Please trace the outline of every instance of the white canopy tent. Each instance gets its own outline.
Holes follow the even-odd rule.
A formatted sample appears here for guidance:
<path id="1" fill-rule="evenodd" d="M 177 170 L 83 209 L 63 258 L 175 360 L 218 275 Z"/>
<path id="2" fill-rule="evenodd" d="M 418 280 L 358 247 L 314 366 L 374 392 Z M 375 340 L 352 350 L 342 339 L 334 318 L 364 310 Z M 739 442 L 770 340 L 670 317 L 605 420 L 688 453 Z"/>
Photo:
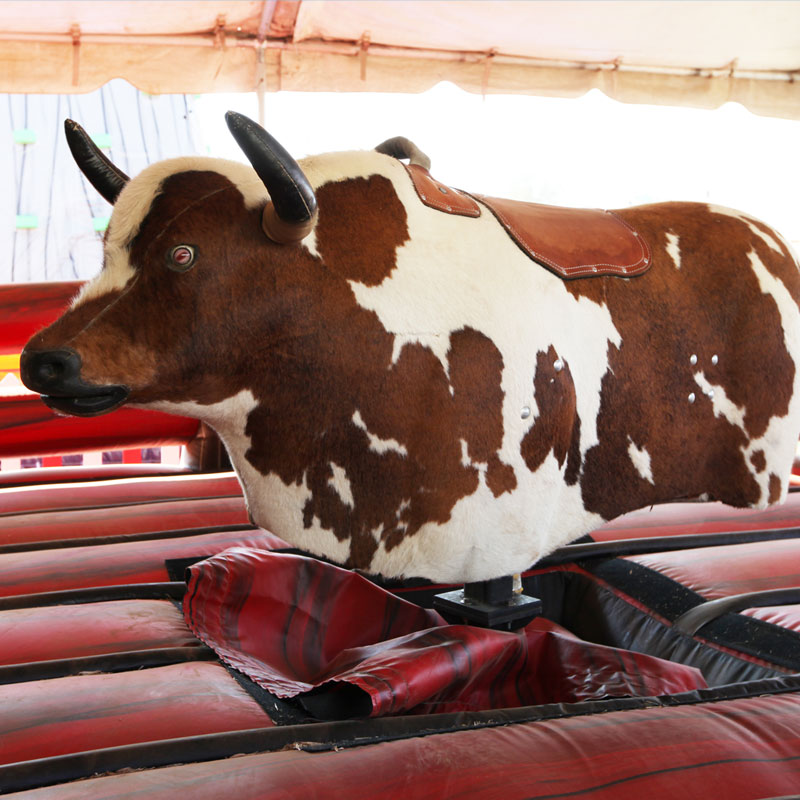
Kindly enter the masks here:
<path id="1" fill-rule="evenodd" d="M 61 93 L 92 91 L 114 77 L 123 77 L 147 93 L 319 91 L 422 92 L 444 79 L 475 93 L 517 93 L 573 97 L 595 88 L 622 102 L 669 104 L 713 108 L 733 99 L 759 114 L 800 119 L 800 2 L 777 0 L 576 0 L 572 2 L 512 0 L 310 0 L 294 1 L 168 0 L 78 0 L 74 2 L 0 1 L 0 91 Z"/>

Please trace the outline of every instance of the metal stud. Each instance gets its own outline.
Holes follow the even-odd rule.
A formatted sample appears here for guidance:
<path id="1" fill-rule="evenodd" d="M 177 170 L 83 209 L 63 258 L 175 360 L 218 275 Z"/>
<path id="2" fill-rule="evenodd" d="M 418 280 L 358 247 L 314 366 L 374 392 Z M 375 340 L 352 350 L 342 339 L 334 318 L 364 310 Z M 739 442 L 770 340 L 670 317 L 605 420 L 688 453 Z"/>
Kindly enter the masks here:
<path id="1" fill-rule="evenodd" d="M 688 401 L 690 404 L 695 402 L 696 398 L 695 392 L 694 394 L 693 392 L 688 395 Z"/>
<path id="2" fill-rule="evenodd" d="M 526 406 L 524 406 L 521 411 L 521 417 L 522 419 L 526 419 L 530 416 L 531 412 L 531 411 L 530 407 Z"/>
<path id="3" fill-rule="evenodd" d="M 563 369 L 564 365 L 563 359 L 559 358 L 553 363 L 553 367 L 556 372 L 559 372 Z"/>
<path id="4" fill-rule="evenodd" d="M 696 365 L 698 360 L 698 358 L 696 354 L 692 354 L 689 359 L 691 365 Z"/>
<path id="5" fill-rule="evenodd" d="M 711 359 L 711 361 L 712 365 L 716 365 L 718 362 L 718 356 L 715 354 L 714 354 Z"/>

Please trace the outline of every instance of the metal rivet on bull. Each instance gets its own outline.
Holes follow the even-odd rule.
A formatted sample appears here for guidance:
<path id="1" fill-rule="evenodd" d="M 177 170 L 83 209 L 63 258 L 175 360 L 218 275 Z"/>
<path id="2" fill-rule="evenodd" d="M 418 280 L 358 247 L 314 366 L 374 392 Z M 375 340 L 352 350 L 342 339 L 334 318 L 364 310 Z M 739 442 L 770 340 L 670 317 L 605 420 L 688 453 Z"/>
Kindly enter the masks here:
<path id="1" fill-rule="evenodd" d="M 530 416 L 531 412 L 531 411 L 530 407 L 526 406 L 524 406 L 521 411 L 521 417 L 522 419 L 526 419 Z"/>
<path id="2" fill-rule="evenodd" d="M 712 365 L 716 365 L 718 362 L 718 356 L 715 354 L 714 354 L 711 359 L 711 361 Z"/>
<path id="3" fill-rule="evenodd" d="M 710 388 L 706 390 L 704 390 L 704 392 L 709 398 L 713 398 L 714 396 L 714 390 Z"/>
<path id="4" fill-rule="evenodd" d="M 438 187 L 440 192 L 447 195 L 448 191 L 445 187 L 440 187 L 442 186 Z"/>
<path id="5" fill-rule="evenodd" d="M 698 360 L 698 358 L 696 354 L 692 354 L 689 359 L 691 365 L 696 365 Z"/>
<path id="6" fill-rule="evenodd" d="M 695 402 L 696 398 L 695 392 L 694 394 L 693 392 L 688 395 L 688 401 L 690 404 Z"/>
<path id="7" fill-rule="evenodd" d="M 553 368 L 554 368 L 556 372 L 560 372 L 563 368 L 564 367 L 564 363 L 562 359 L 558 358 L 553 364 Z"/>

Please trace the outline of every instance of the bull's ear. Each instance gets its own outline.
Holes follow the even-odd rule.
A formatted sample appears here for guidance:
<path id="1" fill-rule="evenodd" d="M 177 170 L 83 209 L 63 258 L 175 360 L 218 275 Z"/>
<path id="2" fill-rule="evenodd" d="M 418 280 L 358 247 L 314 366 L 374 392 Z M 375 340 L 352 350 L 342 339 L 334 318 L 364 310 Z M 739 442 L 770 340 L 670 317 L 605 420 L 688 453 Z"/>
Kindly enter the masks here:
<path id="1" fill-rule="evenodd" d="M 244 115 L 230 111 L 226 115 L 226 121 L 232 134 L 269 192 L 270 200 L 263 211 L 262 225 L 267 236 L 280 244 L 298 242 L 311 232 L 317 220 L 317 201 L 313 188 L 297 163 L 277 141 L 259 125 Z"/>
<path id="2" fill-rule="evenodd" d="M 130 178 L 115 166 L 101 151 L 79 124 L 67 118 L 65 122 L 65 134 L 69 148 L 78 166 L 92 185 L 109 203 L 114 204 L 119 194 Z"/>

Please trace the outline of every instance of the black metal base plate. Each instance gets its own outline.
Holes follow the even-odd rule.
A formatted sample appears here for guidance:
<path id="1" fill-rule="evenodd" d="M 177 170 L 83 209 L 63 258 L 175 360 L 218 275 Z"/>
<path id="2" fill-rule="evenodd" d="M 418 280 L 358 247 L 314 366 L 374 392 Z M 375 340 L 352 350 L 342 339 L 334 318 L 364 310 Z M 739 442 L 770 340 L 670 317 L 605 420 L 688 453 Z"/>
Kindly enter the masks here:
<path id="1" fill-rule="evenodd" d="M 521 594 L 512 595 L 508 600 L 500 603 L 490 603 L 482 602 L 466 597 L 463 588 L 434 596 L 434 608 L 451 624 L 467 624 L 494 629 L 514 630 L 522 627 L 542 613 L 542 601 L 536 598 Z"/>

